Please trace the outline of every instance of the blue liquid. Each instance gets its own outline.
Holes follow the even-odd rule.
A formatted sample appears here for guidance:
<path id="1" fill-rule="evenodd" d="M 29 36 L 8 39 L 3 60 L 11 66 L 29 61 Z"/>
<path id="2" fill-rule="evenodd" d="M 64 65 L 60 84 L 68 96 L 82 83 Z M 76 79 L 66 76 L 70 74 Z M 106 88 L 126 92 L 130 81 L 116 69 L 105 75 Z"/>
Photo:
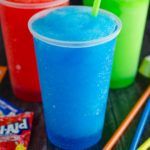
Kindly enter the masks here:
<path id="1" fill-rule="evenodd" d="M 108 92 L 114 49 L 115 43 L 115 39 L 112 40 L 106 43 L 88 47 L 78 48 L 69 48 L 46 43 L 38 39 L 34 38 L 40 81 L 42 93 L 45 119 L 48 136 L 52 143 L 64 149 L 83 149 L 97 143 L 100 139 L 102 135 Z M 99 14 L 98 19 L 91 17 L 91 9 L 83 7 L 64 7 L 50 13 L 44 17 L 39 19 L 33 23 L 33 29 L 38 33 L 44 36 L 58 40 L 71 41 L 85 41 L 94 40 L 108 35 L 115 31 L 116 22 L 106 15 L 104 14 Z"/>

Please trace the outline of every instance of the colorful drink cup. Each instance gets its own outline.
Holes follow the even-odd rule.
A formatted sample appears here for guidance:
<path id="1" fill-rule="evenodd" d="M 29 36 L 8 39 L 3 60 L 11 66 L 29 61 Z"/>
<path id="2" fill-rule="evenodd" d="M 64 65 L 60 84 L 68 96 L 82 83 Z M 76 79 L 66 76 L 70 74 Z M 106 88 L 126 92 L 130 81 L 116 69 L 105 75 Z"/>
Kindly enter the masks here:
<path id="1" fill-rule="evenodd" d="M 102 0 L 101 7 L 102 8 L 110 11 L 117 15 L 121 20 L 123 25 L 122 31 L 118 37 L 115 53 L 114 61 L 113 66 L 111 82 L 111 88 L 114 88 L 113 89 L 126 87 L 133 83 L 135 79 L 139 62 L 139 58 L 141 50 L 141 46 L 142 44 L 144 31 L 148 8 L 149 6 L 149 0 Z M 93 0 L 84 0 L 84 4 L 87 5 L 91 5 L 93 4 Z"/>
<path id="2" fill-rule="evenodd" d="M 27 24 L 30 17 L 37 12 L 44 9 L 49 8 L 53 8 L 64 5 L 68 5 L 69 1 L 70 0 L 51 0 L 48 2 L 30 3 L 28 0 L 26 4 L 26 0 L 19 2 L 15 0 L 16 2 L 4 0 L 0 0 L 0 11 L 1 23 L 3 35 L 4 43 L 5 43 L 6 53 L 9 70 L 10 77 L 13 91 L 16 97 L 26 101 L 32 101 L 34 102 L 41 101 L 41 98 L 39 82 L 37 71 L 37 67 L 35 57 L 33 42 L 32 37 L 28 29 Z"/>
<path id="3" fill-rule="evenodd" d="M 117 17 L 107 11 L 101 10 L 96 17 L 92 16 L 92 10 L 90 7 L 76 6 L 71 6 L 52 10 L 48 10 L 38 13 L 31 18 L 29 22 L 29 28 L 34 38 L 34 41 L 40 81 L 42 94 L 45 119 L 46 126 L 48 137 L 52 143 L 64 149 L 83 149 L 93 145 L 99 141 L 102 135 L 108 93 L 110 78 L 114 50 L 116 38 L 121 29 L 121 23 Z M 55 25 L 50 23 L 55 22 Z"/>

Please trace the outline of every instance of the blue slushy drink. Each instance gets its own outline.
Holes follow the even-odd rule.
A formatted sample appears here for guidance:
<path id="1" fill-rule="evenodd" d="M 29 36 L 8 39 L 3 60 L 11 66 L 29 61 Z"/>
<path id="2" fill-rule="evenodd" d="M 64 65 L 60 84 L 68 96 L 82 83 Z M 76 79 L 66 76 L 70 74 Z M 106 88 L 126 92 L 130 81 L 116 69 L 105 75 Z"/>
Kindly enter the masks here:
<path id="1" fill-rule="evenodd" d="M 121 25 L 120 21 L 113 15 L 105 11 L 100 11 L 97 17 L 93 17 L 91 11 L 92 11 L 90 7 L 74 6 L 62 7 L 57 9 L 42 11 L 31 18 L 29 22 L 29 29 L 33 35 L 40 79 L 40 83 L 42 92 L 43 104 L 48 137 L 52 143 L 64 149 L 83 149 L 97 143 L 100 139 L 102 135 L 108 92 L 109 85 L 116 38 L 120 31 Z"/>

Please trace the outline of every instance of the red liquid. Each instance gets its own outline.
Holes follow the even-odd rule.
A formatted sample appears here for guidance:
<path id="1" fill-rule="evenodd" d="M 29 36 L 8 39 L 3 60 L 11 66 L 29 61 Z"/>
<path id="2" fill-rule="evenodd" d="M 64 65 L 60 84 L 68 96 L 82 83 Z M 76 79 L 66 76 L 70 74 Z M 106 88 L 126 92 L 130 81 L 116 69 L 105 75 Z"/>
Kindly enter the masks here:
<path id="1" fill-rule="evenodd" d="M 25 9 L 12 7 L 8 6 L 4 6 L 3 4 L 0 4 L 1 23 L 3 34 L 4 41 L 5 43 L 6 53 L 9 70 L 12 87 L 14 92 L 15 96 L 23 100 L 36 102 L 41 101 L 40 87 L 39 84 L 37 68 L 35 57 L 33 42 L 31 34 L 29 32 L 27 25 L 29 18 L 34 14 L 43 9 Z M 61 5 L 68 5 L 68 3 L 65 3 Z"/>

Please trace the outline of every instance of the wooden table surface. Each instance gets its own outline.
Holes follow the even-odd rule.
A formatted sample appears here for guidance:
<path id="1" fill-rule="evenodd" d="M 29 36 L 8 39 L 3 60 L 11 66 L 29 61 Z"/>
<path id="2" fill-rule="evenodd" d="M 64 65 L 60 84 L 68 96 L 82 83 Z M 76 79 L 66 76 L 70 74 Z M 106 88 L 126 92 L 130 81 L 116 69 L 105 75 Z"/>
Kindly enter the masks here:
<path id="1" fill-rule="evenodd" d="M 139 97 L 150 83 L 150 80 L 145 78 L 138 74 L 135 83 L 129 87 L 124 89 L 116 90 L 110 90 L 109 96 L 106 116 L 105 121 L 105 125 L 102 139 L 98 144 L 91 148 L 90 149 L 96 150 L 100 150 L 102 146 L 106 143 L 116 129 L 134 105 Z M 27 103 L 22 101 L 18 99 L 13 95 L 9 79 L 9 73 L 7 73 L 7 74 L 3 81 L 0 85 L 0 96 L 6 98 L 20 108 L 26 111 L 34 111 L 35 114 L 31 139 L 29 147 L 29 150 L 56 150 L 59 148 L 54 147 L 47 139 L 45 131 L 43 115 L 42 106 L 42 104 L 38 103 Z M 138 123 L 140 114 L 135 118 L 135 119 L 132 124 L 128 129 L 115 148 L 115 150 L 128 150 L 135 131 L 137 124 Z M 141 60 L 145 56 L 149 54 L 150 54 L 150 20 L 148 21 L 147 22 L 147 26 L 146 30 L 142 49 Z M 2 65 L 6 65 L 7 63 L 6 61 L 4 49 L 2 37 L 0 31 L 0 66 Z M 146 128 L 143 136 L 141 140 L 141 143 L 149 137 L 150 137 L 150 123 L 149 121 Z M 73 0 L 75 4 L 79 1 Z"/>

